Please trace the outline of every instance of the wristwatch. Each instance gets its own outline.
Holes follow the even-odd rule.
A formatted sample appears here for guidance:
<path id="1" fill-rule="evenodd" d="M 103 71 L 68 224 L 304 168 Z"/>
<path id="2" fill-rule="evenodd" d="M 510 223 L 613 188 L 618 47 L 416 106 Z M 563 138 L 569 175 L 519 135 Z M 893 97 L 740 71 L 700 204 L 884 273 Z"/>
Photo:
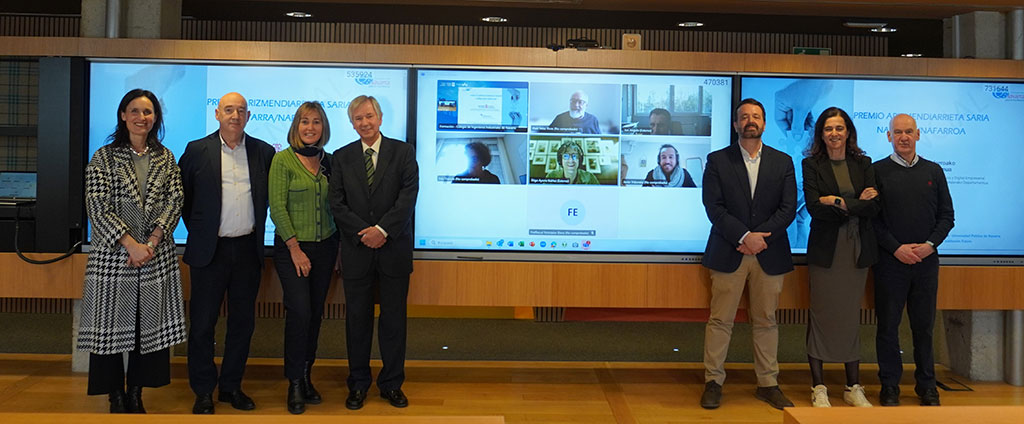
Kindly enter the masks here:
<path id="1" fill-rule="evenodd" d="M 834 205 L 838 207 L 840 207 L 842 204 L 842 200 L 840 197 L 836 197 L 834 200 Z"/>

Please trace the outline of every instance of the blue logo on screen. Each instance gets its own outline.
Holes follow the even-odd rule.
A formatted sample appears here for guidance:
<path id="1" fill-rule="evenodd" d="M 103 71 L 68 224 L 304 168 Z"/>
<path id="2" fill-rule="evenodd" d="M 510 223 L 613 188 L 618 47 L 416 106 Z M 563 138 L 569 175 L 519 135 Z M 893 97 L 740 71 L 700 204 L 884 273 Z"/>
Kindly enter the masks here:
<path id="1" fill-rule="evenodd" d="M 992 91 L 993 97 L 997 99 L 1006 99 L 1010 93 L 1007 86 L 996 86 Z"/>
<path id="2" fill-rule="evenodd" d="M 571 200 L 566 202 L 561 206 L 560 211 L 561 218 L 566 224 L 575 226 L 582 222 L 586 214 L 586 210 L 584 206 L 581 202 L 575 200 Z"/>
<path id="3" fill-rule="evenodd" d="M 347 71 L 347 76 L 354 79 L 357 84 L 365 86 L 372 84 L 373 80 L 373 73 L 370 71 Z"/>

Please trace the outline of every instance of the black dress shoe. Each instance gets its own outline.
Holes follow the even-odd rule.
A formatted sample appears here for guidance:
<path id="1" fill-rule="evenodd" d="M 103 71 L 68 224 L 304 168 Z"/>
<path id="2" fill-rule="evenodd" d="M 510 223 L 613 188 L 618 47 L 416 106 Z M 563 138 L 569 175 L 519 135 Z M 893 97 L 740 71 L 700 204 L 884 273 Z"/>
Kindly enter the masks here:
<path id="1" fill-rule="evenodd" d="M 125 399 L 125 407 L 128 413 L 139 414 L 146 414 L 142 399 L 142 386 L 130 386 L 127 391 Z"/>
<path id="2" fill-rule="evenodd" d="M 289 384 L 287 398 L 287 407 L 289 412 L 293 414 L 302 414 L 305 410 L 305 402 L 301 388 L 301 379 L 289 380 Z"/>
<path id="3" fill-rule="evenodd" d="M 394 389 L 390 390 L 381 390 L 381 398 L 388 400 L 391 405 L 397 408 L 403 408 L 408 406 L 408 399 L 404 394 L 401 389 Z"/>
<path id="4" fill-rule="evenodd" d="M 777 384 L 776 386 L 762 387 L 758 387 L 755 393 L 756 398 L 767 403 L 774 408 L 781 410 L 787 407 L 793 407 L 794 405 L 783 393 Z"/>
<path id="5" fill-rule="evenodd" d="M 882 406 L 898 406 L 900 403 L 899 397 L 900 395 L 900 390 L 897 386 L 893 386 L 883 385 L 880 390 L 879 397 L 879 404 Z"/>
<path id="6" fill-rule="evenodd" d="M 193 407 L 192 412 L 194 414 L 214 414 L 214 405 L 211 393 L 207 393 L 205 394 L 197 394 Z"/>
<path id="7" fill-rule="evenodd" d="M 311 369 L 313 362 L 307 361 L 305 365 L 303 380 L 303 385 L 302 389 L 306 403 L 313 404 L 320 404 L 322 400 L 321 394 L 316 390 L 311 381 Z"/>
<path id="8" fill-rule="evenodd" d="M 923 393 L 919 395 L 920 401 L 921 406 L 940 406 L 939 394 L 936 388 L 932 387 L 933 388 L 926 389 Z"/>
<path id="9" fill-rule="evenodd" d="M 707 382 L 703 393 L 700 402 L 701 407 L 705 409 L 717 409 L 720 405 L 722 393 L 722 386 L 713 380 Z"/>
<path id="10" fill-rule="evenodd" d="M 108 394 L 108 398 L 110 403 L 110 413 L 128 413 L 125 405 L 126 395 L 123 389 L 122 389 L 112 391 Z"/>
<path id="11" fill-rule="evenodd" d="M 254 401 L 240 389 L 230 391 L 219 391 L 218 401 L 222 402 L 229 402 L 233 408 L 240 410 L 253 410 L 255 407 Z"/>
<path id="12" fill-rule="evenodd" d="M 345 405 L 347 409 L 354 410 L 362 409 L 364 401 L 367 396 L 366 390 L 350 390 L 350 391 L 345 401 Z"/>

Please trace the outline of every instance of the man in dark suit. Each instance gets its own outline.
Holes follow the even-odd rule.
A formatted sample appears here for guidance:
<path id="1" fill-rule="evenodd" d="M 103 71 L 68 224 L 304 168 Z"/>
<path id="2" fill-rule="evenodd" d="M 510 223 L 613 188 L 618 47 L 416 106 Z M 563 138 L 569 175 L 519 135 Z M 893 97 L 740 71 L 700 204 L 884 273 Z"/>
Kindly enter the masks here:
<path id="1" fill-rule="evenodd" d="M 219 130 L 205 137 L 189 143 L 179 162 L 185 195 L 182 213 L 188 236 L 183 260 L 190 266 L 191 291 L 189 316 L 188 365 L 190 385 L 196 395 L 193 414 L 210 414 L 214 412 L 212 393 L 215 386 L 219 386 L 219 400 L 241 410 L 255 409 L 253 401 L 240 389 L 254 327 L 255 302 L 260 284 L 264 258 L 264 236 L 268 202 L 268 174 L 275 149 L 263 141 L 244 134 L 244 128 L 250 115 L 246 100 L 239 93 L 229 93 L 220 98 L 214 117 L 220 124 Z M 226 292 L 228 317 L 223 363 L 219 379 L 214 359 L 214 331 Z"/>
<path id="2" fill-rule="evenodd" d="M 360 138 L 334 152 L 332 160 L 333 172 L 329 181 L 329 202 L 341 236 L 340 251 L 346 308 L 346 337 L 349 367 L 347 408 L 355 410 L 362 407 L 372 380 L 369 362 L 373 335 L 375 293 L 379 293 L 380 311 L 378 339 L 383 365 L 376 382 L 382 397 L 396 407 L 405 407 L 409 403 L 402 390 L 406 344 L 406 308 L 413 249 L 412 216 L 418 192 L 418 168 L 413 147 L 403 142 L 382 136 L 379 129 L 382 121 L 380 105 L 374 97 L 358 96 L 349 104 L 348 115 Z"/>
<path id="3" fill-rule="evenodd" d="M 796 207 L 796 187 L 793 162 L 790 156 L 763 144 L 761 138 L 765 124 L 764 106 L 755 99 L 744 99 L 735 112 L 734 128 L 739 138 L 738 143 L 709 154 L 703 180 L 703 202 L 712 225 L 702 264 L 710 269 L 712 298 L 710 317 L 706 327 L 704 360 L 706 387 L 700 405 L 708 410 L 720 406 L 722 384 L 725 379 L 724 365 L 731 337 L 734 318 L 745 286 L 749 292 L 749 315 L 753 329 L 754 360 L 758 386 L 755 396 L 778 409 L 793 405 L 780 390 L 777 383 L 778 369 L 777 357 L 778 335 L 775 313 L 785 274 L 793 269 L 790 247 L 786 229 L 794 218 Z"/>

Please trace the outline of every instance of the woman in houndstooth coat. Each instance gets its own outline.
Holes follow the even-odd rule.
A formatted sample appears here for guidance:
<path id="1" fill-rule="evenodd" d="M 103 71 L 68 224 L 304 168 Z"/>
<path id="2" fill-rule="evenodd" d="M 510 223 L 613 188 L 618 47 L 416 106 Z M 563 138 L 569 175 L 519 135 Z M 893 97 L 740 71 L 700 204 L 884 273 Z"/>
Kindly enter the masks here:
<path id="1" fill-rule="evenodd" d="M 172 234 L 179 220 L 183 197 L 180 173 L 172 153 L 162 145 L 163 123 L 159 100 L 149 91 L 138 89 L 126 93 L 118 108 L 118 124 L 108 143 L 96 152 L 86 168 L 86 207 L 92 226 L 92 247 L 87 260 L 77 349 L 90 352 L 88 395 L 109 394 L 111 413 L 145 413 L 141 396 L 141 387 L 159 387 L 170 383 L 169 348 L 186 340 L 180 273 Z M 128 355 L 127 386 L 122 357 L 126 351 Z"/>

